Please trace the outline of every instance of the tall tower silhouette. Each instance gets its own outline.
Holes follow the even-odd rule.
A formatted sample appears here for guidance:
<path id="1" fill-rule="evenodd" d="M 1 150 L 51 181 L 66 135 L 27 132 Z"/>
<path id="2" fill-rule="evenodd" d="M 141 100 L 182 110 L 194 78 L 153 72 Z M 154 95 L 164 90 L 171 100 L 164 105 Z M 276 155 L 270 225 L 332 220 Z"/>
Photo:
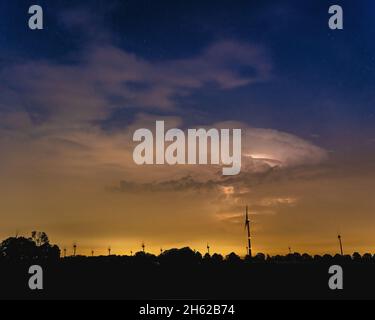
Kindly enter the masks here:
<path id="1" fill-rule="evenodd" d="M 210 254 L 210 247 L 208 243 L 207 245 L 207 252 L 209 256 Z"/>
<path id="2" fill-rule="evenodd" d="M 111 247 L 109 245 L 108 250 L 108 254 L 110 257 L 111 253 Z"/>
<path id="3" fill-rule="evenodd" d="M 247 253 L 250 258 L 252 257 L 251 237 L 250 224 L 248 209 L 248 206 L 246 206 L 246 212 L 245 223 L 245 227 L 247 231 L 248 244 L 247 247 Z"/>
<path id="4" fill-rule="evenodd" d="M 142 250 L 145 254 L 145 245 L 146 244 L 142 243 Z"/>
<path id="5" fill-rule="evenodd" d="M 63 249 L 64 253 L 64 258 L 66 258 L 67 249 L 65 248 Z"/>
<path id="6" fill-rule="evenodd" d="M 75 258 L 76 255 L 77 245 L 75 242 L 73 245 L 73 255 Z"/>
<path id="7" fill-rule="evenodd" d="M 339 233 L 338 237 L 340 248 L 340 252 L 343 257 L 343 251 L 342 238 L 340 234 Z"/>

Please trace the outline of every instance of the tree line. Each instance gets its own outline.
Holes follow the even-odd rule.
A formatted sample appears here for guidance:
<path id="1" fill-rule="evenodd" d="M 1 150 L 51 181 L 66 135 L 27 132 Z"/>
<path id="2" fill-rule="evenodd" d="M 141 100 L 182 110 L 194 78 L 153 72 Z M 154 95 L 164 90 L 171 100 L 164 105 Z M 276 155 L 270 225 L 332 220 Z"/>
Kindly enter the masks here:
<path id="1" fill-rule="evenodd" d="M 368 253 L 362 255 L 356 252 L 352 255 L 311 255 L 308 254 L 292 253 L 285 255 L 278 255 L 272 256 L 259 253 L 252 257 L 241 257 L 233 252 L 226 256 L 215 253 L 211 255 L 207 253 L 203 255 L 199 252 L 188 247 L 177 249 L 176 248 L 164 251 L 158 256 L 141 251 L 131 256 L 116 256 L 114 255 L 94 257 L 78 256 L 72 256 L 61 259 L 61 249 L 56 245 L 50 244 L 49 238 L 45 232 L 33 231 L 30 237 L 11 237 L 1 242 L 0 247 L 0 261 L 31 261 L 35 260 L 52 261 L 76 259 L 106 259 L 110 258 L 114 260 L 122 258 L 131 259 L 138 262 L 144 263 L 167 264 L 198 264 L 202 263 L 219 264 L 223 263 L 238 264 L 250 262 L 255 263 L 287 263 L 322 262 L 340 261 L 343 262 L 375 262 L 375 255 Z"/>

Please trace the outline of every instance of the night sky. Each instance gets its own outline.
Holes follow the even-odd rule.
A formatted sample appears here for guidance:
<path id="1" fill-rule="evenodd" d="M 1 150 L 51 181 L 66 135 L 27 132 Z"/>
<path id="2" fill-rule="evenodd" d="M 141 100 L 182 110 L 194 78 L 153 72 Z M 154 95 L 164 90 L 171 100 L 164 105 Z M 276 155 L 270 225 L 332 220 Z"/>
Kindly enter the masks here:
<path id="1" fill-rule="evenodd" d="M 345 250 L 362 252 L 375 250 L 374 230 L 375 144 L 375 41 L 374 1 L 141 1 L 59 1 L 29 1 L 19 0 L 0 3 L 0 212 L 0 235 L 4 238 L 17 232 L 27 234 L 34 229 L 45 230 L 56 243 L 69 249 L 76 241 L 82 253 L 104 253 L 110 244 L 117 254 L 140 250 L 143 240 L 150 251 L 158 253 L 160 248 L 190 246 L 203 251 L 208 241 L 213 251 L 245 253 L 244 206 L 249 204 L 254 224 L 254 252 L 287 253 L 289 246 L 299 252 L 320 253 L 337 251 L 337 233 L 343 233 Z M 217 176 L 217 169 L 207 166 L 167 166 L 137 167 L 132 161 L 132 132 L 141 127 L 152 127 L 156 120 L 165 120 L 169 126 L 181 128 L 235 126 L 245 130 L 243 171 L 238 177 Z M 28 27 L 28 7 L 33 4 L 42 5 L 44 12 L 44 30 L 31 31 Z M 331 4 L 340 4 L 344 11 L 344 30 L 330 30 L 328 9 Z"/>

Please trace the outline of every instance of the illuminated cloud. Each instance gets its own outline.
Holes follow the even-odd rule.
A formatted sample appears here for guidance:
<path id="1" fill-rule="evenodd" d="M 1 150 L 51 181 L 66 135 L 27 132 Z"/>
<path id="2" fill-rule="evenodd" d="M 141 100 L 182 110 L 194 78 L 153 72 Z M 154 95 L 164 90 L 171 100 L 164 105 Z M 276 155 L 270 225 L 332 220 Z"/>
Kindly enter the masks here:
<path id="1" fill-rule="evenodd" d="M 251 44 L 225 40 L 213 43 L 194 56 L 180 59 L 150 61 L 112 45 L 110 37 L 90 38 L 86 50 L 82 51 L 76 62 L 71 64 L 48 61 L 26 61 L 6 66 L 0 70 L 0 88 L 2 92 L 0 99 L 0 142 L 3 150 L 10 150 L 4 160 L 11 164 L 15 157 L 19 162 L 28 161 L 26 156 L 33 149 L 33 169 L 39 171 L 59 167 L 59 172 L 87 175 L 94 171 L 122 180 L 143 184 L 163 183 L 172 185 L 181 179 L 188 177 L 204 186 L 210 181 L 221 183 L 223 179 L 219 173 L 220 168 L 212 166 L 190 166 L 139 168 L 132 161 L 133 143 L 130 138 L 137 128 L 150 128 L 159 117 L 147 115 L 150 109 L 168 112 L 162 117 L 169 127 L 185 127 L 179 112 L 184 107 L 178 102 L 177 97 L 187 97 L 211 84 L 223 91 L 266 81 L 271 77 L 272 66 L 264 48 Z M 304 140 L 289 134 L 268 129 L 252 128 L 242 123 L 225 122 L 209 125 L 214 128 L 232 127 L 244 129 L 242 173 L 264 172 L 273 167 L 287 167 L 321 163 L 326 157 L 325 151 Z M 130 109 L 132 115 L 137 114 L 134 121 L 127 121 L 119 130 L 103 130 L 101 123 L 109 120 L 118 109 Z M 73 11 L 62 14 L 62 24 L 86 29 L 91 23 L 92 15 L 78 11 Z M 192 188 L 193 183 L 184 183 L 179 188 Z M 238 71 L 244 68 L 252 71 L 245 74 Z M 158 185 L 161 191 L 167 187 Z"/>
<path id="2" fill-rule="evenodd" d="M 208 47 L 196 57 L 158 62 L 151 62 L 109 44 L 92 47 L 83 53 L 80 62 L 73 64 L 59 64 L 46 61 L 31 61 L 5 67 L 0 72 L 2 97 L 0 103 L 3 112 L 14 112 L 14 105 L 21 112 L 26 112 L 34 123 L 50 122 L 68 126 L 107 119 L 115 109 L 128 108 L 165 109 L 169 110 L 177 108 L 176 98 L 189 95 L 209 84 L 215 84 L 218 88 L 226 90 L 266 80 L 269 76 L 271 67 L 262 49 L 251 45 L 230 41 L 221 41 Z M 242 75 L 236 71 L 240 66 L 255 69 L 252 75 Z"/>

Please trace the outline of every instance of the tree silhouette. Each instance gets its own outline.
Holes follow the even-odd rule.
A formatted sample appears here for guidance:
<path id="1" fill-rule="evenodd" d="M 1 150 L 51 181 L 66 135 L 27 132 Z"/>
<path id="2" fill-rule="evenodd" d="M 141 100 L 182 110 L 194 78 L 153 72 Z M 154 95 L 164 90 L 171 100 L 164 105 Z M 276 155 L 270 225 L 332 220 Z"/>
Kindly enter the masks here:
<path id="1" fill-rule="evenodd" d="M 202 260 L 202 256 L 199 252 L 195 252 L 191 249 L 187 247 L 180 249 L 172 249 L 165 251 L 164 252 L 159 258 L 161 264 L 188 265 L 195 264 L 201 261 Z"/>
<path id="2" fill-rule="evenodd" d="M 49 239 L 46 233 L 44 232 L 36 231 L 34 231 L 30 234 L 32 235 L 31 238 L 35 243 L 37 246 L 41 246 L 45 244 L 49 244 Z"/>
<path id="3" fill-rule="evenodd" d="M 361 259 L 361 255 L 357 252 L 356 252 L 354 253 L 353 254 L 353 259 L 354 261 L 358 261 L 358 263 Z"/>
<path id="4" fill-rule="evenodd" d="M 370 262 L 372 259 L 372 255 L 369 253 L 365 253 L 362 258 L 364 260 L 362 261 Z"/>
<path id="5" fill-rule="evenodd" d="M 216 254 L 216 253 L 212 255 L 211 260 L 214 263 L 218 264 L 222 262 L 223 262 L 223 256 L 219 254 Z"/>
<path id="6" fill-rule="evenodd" d="M 266 261 L 266 257 L 265 254 L 261 253 L 257 253 L 255 257 L 254 256 L 254 261 L 259 262 L 264 262 Z"/>
<path id="7" fill-rule="evenodd" d="M 12 237 L 3 241 L 0 246 L 0 251 L 2 259 L 11 260 L 29 260 L 37 256 L 37 248 L 34 242 L 30 239 L 22 237 Z"/>
<path id="8" fill-rule="evenodd" d="M 312 261 L 313 259 L 313 257 L 306 253 L 305 252 L 302 256 L 302 260 L 306 262 Z"/>
<path id="9" fill-rule="evenodd" d="M 237 264 L 241 262 L 242 261 L 240 257 L 233 252 L 228 255 L 227 254 L 226 260 L 228 263 L 233 264 Z"/>
<path id="10" fill-rule="evenodd" d="M 57 245 L 51 246 L 49 243 L 48 236 L 43 232 L 37 232 L 33 231 L 30 238 L 20 237 L 11 237 L 3 241 L 0 246 L 0 256 L 2 259 L 14 261 L 31 260 L 43 259 L 44 260 L 57 260 L 60 256 L 60 250 Z"/>
<path id="11" fill-rule="evenodd" d="M 203 258 L 205 261 L 210 261 L 211 259 L 211 255 L 208 253 L 206 253 Z"/>

